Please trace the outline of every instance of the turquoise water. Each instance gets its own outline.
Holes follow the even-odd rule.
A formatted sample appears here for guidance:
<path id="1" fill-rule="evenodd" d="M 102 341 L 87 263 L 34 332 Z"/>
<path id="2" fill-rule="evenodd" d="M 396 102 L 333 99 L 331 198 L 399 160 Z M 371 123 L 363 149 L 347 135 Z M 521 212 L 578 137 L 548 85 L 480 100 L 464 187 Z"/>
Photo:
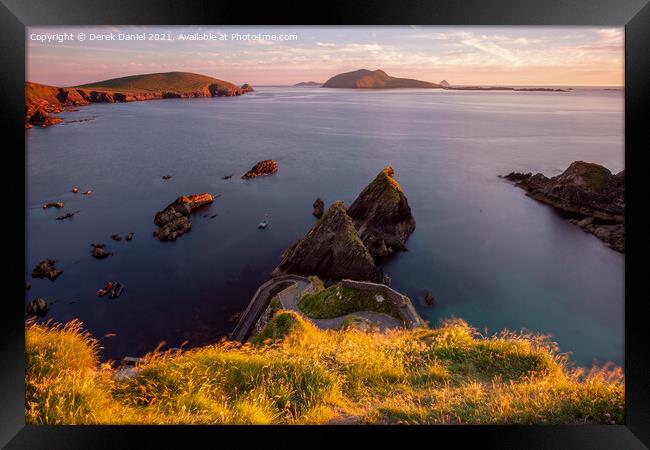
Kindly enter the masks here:
<path id="1" fill-rule="evenodd" d="M 574 160 L 597 162 L 616 172 L 623 170 L 623 91 L 579 90 L 568 93 L 524 92 L 460 92 L 429 90 L 365 91 L 264 87 L 244 97 L 92 105 L 63 115 L 68 123 L 27 132 L 28 221 L 27 272 L 42 258 L 54 258 L 65 272 L 54 282 L 33 279 L 26 301 L 41 296 L 56 302 L 47 317 L 63 322 L 78 317 L 94 335 L 117 334 L 100 340 L 106 358 L 143 354 L 163 340 L 170 346 L 205 344 L 228 334 L 234 325 L 227 319 L 245 308 L 253 292 L 279 262 L 281 252 L 312 226 L 311 203 L 319 196 L 328 204 L 341 198 L 349 205 L 368 182 L 386 165 L 391 165 L 409 200 L 418 227 L 407 243 L 409 249 L 382 264 L 396 287 L 412 297 L 421 314 L 434 325 L 451 316 L 461 317 L 480 330 L 525 329 L 548 334 L 581 365 L 607 361 L 623 364 L 624 258 L 547 207 L 525 196 L 523 191 L 496 177 L 514 170 L 558 174 Z M 193 217 L 193 230 L 173 243 L 162 243 L 152 237 L 154 214 L 180 195 L 205 191 L 222 195 L 208 208 Z M 280 168 L 276 176 L 246 181 L 237 178 L 260 159 L 276 158 Z M 94 292 L 112 278 L 128 286 L 119 300 L 98 299 Z M 104 242 L 114 255 L 103 261 L 90 257 L 91 242 Z M 64 210 L 42 210 L 41 203 L 58 199 L 67 202 Z M 428 308 L 417 297 L 429 289 L 439 304 Z M 133 242 L 112 242 L 110 234 L 136 232 Z M 72 185 L 95 191 L 90 198 L 70 193 Z M 69 211 L 79 211 L 72 220 L 56 221 L 55 217 Z M 256 226 L 268 214 L 269 228 L 260 231 Z M 167 173 L 174 176 L 167 182 L 160 178 Z"/>

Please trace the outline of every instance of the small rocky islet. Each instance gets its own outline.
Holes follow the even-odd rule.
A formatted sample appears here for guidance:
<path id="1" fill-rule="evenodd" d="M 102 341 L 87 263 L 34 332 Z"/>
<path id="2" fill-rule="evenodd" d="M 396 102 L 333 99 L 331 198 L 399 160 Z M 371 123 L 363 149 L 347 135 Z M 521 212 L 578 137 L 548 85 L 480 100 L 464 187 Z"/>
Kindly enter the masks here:
<path id="1" fill-rule="evenodd" d="M 154 223 L 161 228 L 152 234 L 161 241 L 174 241 L 180 236 L 190 231 L 192 227 L 190 220 L 190 216 L 191 212 L 205 205 L 212 203 L 215 197 L 208 193 L 203 193 L 179 197 L 165 208 L 155 214 Z"/>
<path id="2" fill-rule="evenodd" d="M 569 221 L 597 237 L 613 249 L 621 253 L 625 253 L 625 170 L 613 175 L 607 168 L 597 164 L 580 161 L 575 161 L 560 175 L 549 178 L 540 173 L 535 174 L 511 172 L 503 177 L 526 191 L 528 196 L 562 211 L 571 217 Z"/>
<path id="3" fill-rule="evenodd" d="M 277 161 L 271 159 L 261 161 L 256 164 L 247 172 L 240 178 L 245 179 L 250 179 L 255 178 L 261 176 L 271 175 L 277 173 L 278 169 L 278 165 Z"/>
<path id="4" fill-rule="evenodd" d="M 46 259 L 39 262 L 32 272 L 32 278 L 47 278 L 53 281 L 57 279 L 63 272 L 63 270 L 55 268 L 55 259 Z"/>

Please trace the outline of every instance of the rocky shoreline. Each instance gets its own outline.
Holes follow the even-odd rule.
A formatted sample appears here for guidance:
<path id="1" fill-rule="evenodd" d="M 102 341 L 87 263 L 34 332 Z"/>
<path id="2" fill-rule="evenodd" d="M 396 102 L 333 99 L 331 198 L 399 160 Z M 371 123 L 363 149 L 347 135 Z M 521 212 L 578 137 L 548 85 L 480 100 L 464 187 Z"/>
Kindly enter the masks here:
<path id="1" fill-rule="evenodd" d="M 625 170 L 614 175 L 606 168 L 597 164 L 575 161 L 562 174 L 549 178 L 542 174 L 520 173 L 513 172 L 503 177 L 526 191 L 528 196 L 562 211 L 571 216 L 569 221 L 597 237 L 613 249 L 625 253 Z"/>
<path id="2" fill-rule="evenodd" d="M 240 96 L 255 90 L 247 83 L 240 87 L 232 83 L 201 75 L 181 72 L 170 72 L 172 73 L 155 74 L 127 77 L 74 87 L 58 87 L 25 81 L 25 129 L 35 126 L 45 127 L 64 122 L 62 118 L 49 115 L 66 111 L 76 111 L 75 107 L 88 105 L 92 103 L 115 103 L 178 98 L 200 98 Z M 149 89 L 139 87 L 149 80 L 157 88 Z"/>

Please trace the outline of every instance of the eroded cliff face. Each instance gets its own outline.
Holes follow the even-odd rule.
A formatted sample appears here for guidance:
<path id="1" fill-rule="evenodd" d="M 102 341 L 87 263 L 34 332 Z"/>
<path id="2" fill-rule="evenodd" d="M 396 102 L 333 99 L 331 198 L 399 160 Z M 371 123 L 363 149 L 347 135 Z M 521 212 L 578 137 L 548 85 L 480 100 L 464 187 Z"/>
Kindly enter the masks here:
<path id="1" fill-rule="evenodd" d="M 69 89 L 49 86 L 26 82 L 25 85 L 25 128 L 30 128 L 33 126 L 49 126 L 64 121 L 60 118 L 49 114 L 61 112 L 68 108 L 90 104 L 90 102 L 73 89 Z"/>
<path id="2" fill-rule="evenodd" d="M 376 257 L 381 256 L 386 256 L 394 252 L 406 249 L 406 241 L 415 228 L 415 220 L 412 215 L 408 201 L 400 185 L 394 177 L 394 170 L 390 167 L 386 167 L 376 177 L 361 193 L 348 209 L 347 213 L 352 219 L 360 237 L 371 254 Z"/>
<path id="3" fill-rule="evenodd" d="M 327 211 L 305 236 L 284 252 L 279 265 L 274 272 L 273 276 L 289 273 L 308 275 L 316 275 L 324 279 L 335 279 L 350 278 L 358 280 L 381 281 L 383 277 L 380 269 L 376 267 L 372 256 L 361 240 L 355 228 L 351 218 L 347 215 L 345 205 L 341 200 L 333 203 Z"/>
<path id="4" fill-rule="evenodd" d="M 540 173 L 534 175 L 530 173 L 510 173 L 504 177 L 526 191 L 528 196 L 566 212 L 573 216 L 571 222 L 596 236 L 617 251 L 624 252 L 625 248 L 625 227 L 624 223 L 625 207 L 625 175 L 624 170 L 614 176 L 607 168 L 596 164 L 576 160 L 562 174 L 549 178 Z"/>

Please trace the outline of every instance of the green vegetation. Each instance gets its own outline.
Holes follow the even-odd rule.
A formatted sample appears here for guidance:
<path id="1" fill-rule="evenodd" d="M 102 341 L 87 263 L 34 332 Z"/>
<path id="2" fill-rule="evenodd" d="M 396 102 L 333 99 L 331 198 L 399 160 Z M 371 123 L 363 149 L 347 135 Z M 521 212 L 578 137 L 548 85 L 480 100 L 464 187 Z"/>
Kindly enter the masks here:
<path id="1" fill-rule="evenodd" d="M 385 167 L 361 193 L 358 198 L 378 200 L 389 205 L 398 204 L 401 200 L 403 193 L 401 187 L 397 181 L 393 176 L 394 172 L 391 167 Z"/>
<path id="2" fill-rule="evenodd" d="M 436 329 L 393 330 L 384 334 L 350 329 L 339 331 L 317 329 L 294 312 L 279 311 L 253 343 L 243 345 L 225 341 L 215 345 L 174 353 L 154 353 L 147 356 L 134 377 L 116 378 L 116 372 L 108 364 L 98 365 L 96 341 L 82 331 L 77 321 L 62 327 L 28 323 L 26 331 L 26 415 L 28 424 L 160 424 L 311 423 L 506 424 L 559 423 L 624 423 L 624 387 L 621 369 L 610 368 L 588 371 L 570 369 L 565 357 L 557 353 L 557 348 L 544 337 L 509 333 L 485 338 L 460 320 L 448 321 Z"/>
<path id="3" fill-rule="evenodd" d="M 170 72 L 166 73 L 158 73 L 138 75 L 123 77 L 101 81 L 76 87 L 83 88 L 102 89 L 106 90 L 130 92 L 196 92 L 208 87 L 210 85 L 215 84 L 220 87 L 238 88 L 235 85 L 218 79 L 203 75 L 184 72 Z"/>
<path id="4" fill-rule="evenodd" d="M 587 187 L 592 190 L 598 192 L 603 190 L 611 176 L 611 172 L 607 169 L 597 164 L 589 163 L 582 163 L 579 168 L 580 174 L 585 181 Z"/>
<path id="5" fill-rule="evenodd" d="M 388 299 L 384 298 L 381 302 L 377 301 L 375 292 L 373 292 L 350 288 L 342 286 L 340 282 L 327 288 L 318 289 L 313 293 L 303 295 L 298 301 L 298 308 L 310 318 L 319 319 L 333 318 L 360 311 L 374 311 L 384 313 L 400 319 L 399 315 L 394 312 Z"/>

